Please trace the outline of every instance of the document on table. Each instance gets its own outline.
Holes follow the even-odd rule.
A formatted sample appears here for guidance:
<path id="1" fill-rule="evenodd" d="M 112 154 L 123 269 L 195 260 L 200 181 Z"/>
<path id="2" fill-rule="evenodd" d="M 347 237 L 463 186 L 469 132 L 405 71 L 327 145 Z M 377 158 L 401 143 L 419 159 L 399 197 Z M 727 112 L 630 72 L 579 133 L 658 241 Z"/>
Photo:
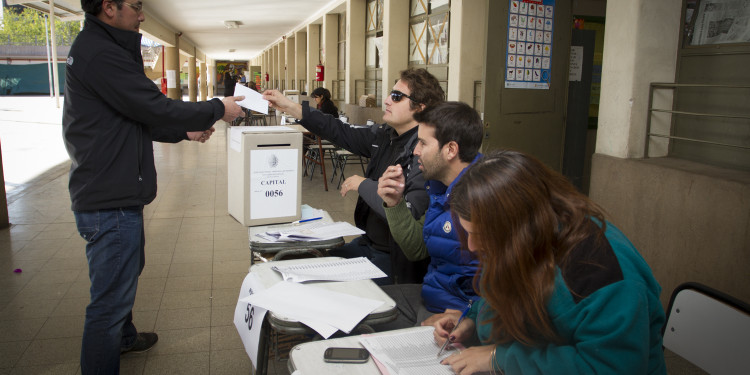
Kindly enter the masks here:
<path id="1" fill-rule="evenodd" d="M 435 327 L 420 327 L 421 329 L 411 329 L 405 332 L 398 332 L 390 334 L 367 335 L 360 338 L 360 342 L 370 353 L 375 359 L 385 366 L 390 374 L 429 375 L 453 375 L 454 373 L 449 365 L 441 365 L 439 361 L 455 353 L 451 351 L 446 351 L 437 357 L 440 347 L 434 340 L 433 333 Z"/>
<path id="2" fill-rule="evenodd" d="M 376 266 L 368 259 L 364 257 L 357 257 L 359 258 L 344 259 L 336 261 L 325 261 L 283 266 L 273 266 L 272 269 L 282 274 L 284 281 L 301 282 L 314 280 L 323 281 L 351 281 L 387 277 L 385 273 Z"/>
<path id="3" fill-rule="evenodd" d="M 298 321 L 307 325 L 319 333 L 326 339 L 338 330 L 348 333 L 363 319 L 385 302 L 355 296 L 308 285 L 282 281 L 263 291 L 244 297 L 241 301 L 262 307 L 275 313 Z"/>
<path id="4" fill-rule="evenodd" d="M 259 237 L 269 241 L 276 242 L 309 241 L 315 241 L 331 239 L 344 236 L 362 235 L 365 232 L 347 222 L 335 222 L 333 223 L 321 221 L 312 221 L 308 223 L 303 223 L 296 225 L 291 225 L 278 228 L 256 235 Z"/>
<path id="5" fill-rule="evenodd" d="M 243 85 L 239 84 L 235 86 L 234 96 L 244 96 L 245 98 L 236 104 L 241 106 L 264 114 L 268 114 L 268 110 L 269 102 L 263 99 L 261 94 L 256 91 L 249 88 Z"/>

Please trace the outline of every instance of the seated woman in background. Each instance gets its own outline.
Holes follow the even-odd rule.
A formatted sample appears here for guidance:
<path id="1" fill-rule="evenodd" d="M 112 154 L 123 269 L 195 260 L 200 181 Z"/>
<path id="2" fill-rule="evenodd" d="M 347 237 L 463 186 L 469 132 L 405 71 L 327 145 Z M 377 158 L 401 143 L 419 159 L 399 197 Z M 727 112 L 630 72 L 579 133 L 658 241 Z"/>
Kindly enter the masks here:
<path id="1" fill-rule="evenodd" d="M 339 116 L 338 109 L 334 104 L 331 99 L 331 94 L 329 90 L 322 87 L 318 87 L 312 91 L 311 96 L 316 103 L 316 108 L 322 112 L 328 114 L 338 117 Z"/>
<path id="2" fill-rule="evenodd" d="M 451 365 L 455 372 L 463 375 L 484 372 L 514 374 L 666 374 L 661 331 L 665 317 L 659 297 L 661 289 L 647 264 L 623 233 L 604 220 L 603 211 L 559 174 L 532 157 L 518 152 L 504 151 L 490 153 L 469 168 L 454 188 L 450 203 L 452 212 L 466 232 L 461 237 L 463 247 L 475 253 L 480 261 L 480 270 L 475 278 L 475 285 L 481 298 L 471 309 L 456 330 L 451 334 L 460 314 L 444 314 L 435 323 L 435 339 L 440 345 L 446 340 L 468 343 L 478 338 L 482 345 L 456 352 L 441 363 Z"/>

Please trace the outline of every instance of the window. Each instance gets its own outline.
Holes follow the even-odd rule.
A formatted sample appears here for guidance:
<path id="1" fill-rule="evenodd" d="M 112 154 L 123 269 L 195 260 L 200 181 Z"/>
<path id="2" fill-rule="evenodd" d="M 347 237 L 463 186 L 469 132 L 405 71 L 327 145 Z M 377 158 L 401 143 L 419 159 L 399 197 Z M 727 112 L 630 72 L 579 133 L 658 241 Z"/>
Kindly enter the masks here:
<path id="1" fill-rule="evenodd" d="M 449 48 L 450 4 L 449 0 L 411 0 L 409 36 L 409 66 L 447 64 Z"/>
<path id="2" fill-rule="evenodd" d="M 365 44 L 365 79 L 362 86 L 363 94 L 374 95 L 378 106 L 382 105 L 382 67 L 381 56 L 383 37 L 383 10 L 384 4 L 383 0 L 368 0 L 367 5 L 366 17 Z"/>

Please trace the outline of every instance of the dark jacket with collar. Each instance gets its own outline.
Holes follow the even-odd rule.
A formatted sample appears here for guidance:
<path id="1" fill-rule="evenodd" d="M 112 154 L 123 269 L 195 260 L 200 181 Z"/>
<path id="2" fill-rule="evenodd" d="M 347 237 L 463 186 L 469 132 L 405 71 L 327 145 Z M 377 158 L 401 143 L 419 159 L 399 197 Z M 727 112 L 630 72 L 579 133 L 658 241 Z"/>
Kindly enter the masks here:
<path id="1" fill-rule="evenodd" d="M 365 172 L 365 179 L 358 188 L 359 195 L 355 211 L 355 225 L 367 233 L 362 236 L 372 242 L 373 247 L 390 253 L 392 272 L 394 283 L 421 283 L 424 276 L 429 259 L 413 262 L 407 259 L 391 235 L 380 196 L 377 193 L 378 180 L 389 165 L 401 164 L 406 176 L 404 196 L 413 216 L 417 219 L 424 214 L 429 204 L 429 198 L 424 185 L 425 181 L 418 166 L 418 159 L 412 152 L 417 142 L 417 127 L 400 135 L 396 134 L 395 130 L 386 124 L 363 127 L 353 127 L 342 122 L 337 118 L 309 108 L 309 102 L 303 102 L 302 106 L 303 114 L 301 124 L 310 131 L 353 153 L 370 159 Z"/>
<path id="2" fill-rule="evenodd" d="M 205 131 L 224 115 L 224 104 L 218 99 L 197 103 L 168 99 L 145 74 L 140 49 L 141 34 L 111 27 L 92 15 L 86 14 L 84 27 L 72 45 L 67 61 L 63 115 L 63 134 L 66 148 L 72 161 L 69 186 L 73 210 L 82 211 L 146 205 L 156 197 L 156 176 L 152 141 L 176 143 L 187 138 L 186 131 Z"/>

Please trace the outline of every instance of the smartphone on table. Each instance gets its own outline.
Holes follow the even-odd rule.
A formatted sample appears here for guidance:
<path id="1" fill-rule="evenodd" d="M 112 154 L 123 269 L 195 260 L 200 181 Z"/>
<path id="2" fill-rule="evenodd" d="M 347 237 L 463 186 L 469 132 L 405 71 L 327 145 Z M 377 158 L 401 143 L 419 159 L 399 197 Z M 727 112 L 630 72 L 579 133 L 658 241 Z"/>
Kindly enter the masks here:
<path id="1" fill-rule="evenodd" d="M 360 348 L 331 347 L 330 347 L 324 351 L 324 362 L 341 363 L 364 363 L 368 361 L 369 357 L 369 353 L 366 349 Z"/>

